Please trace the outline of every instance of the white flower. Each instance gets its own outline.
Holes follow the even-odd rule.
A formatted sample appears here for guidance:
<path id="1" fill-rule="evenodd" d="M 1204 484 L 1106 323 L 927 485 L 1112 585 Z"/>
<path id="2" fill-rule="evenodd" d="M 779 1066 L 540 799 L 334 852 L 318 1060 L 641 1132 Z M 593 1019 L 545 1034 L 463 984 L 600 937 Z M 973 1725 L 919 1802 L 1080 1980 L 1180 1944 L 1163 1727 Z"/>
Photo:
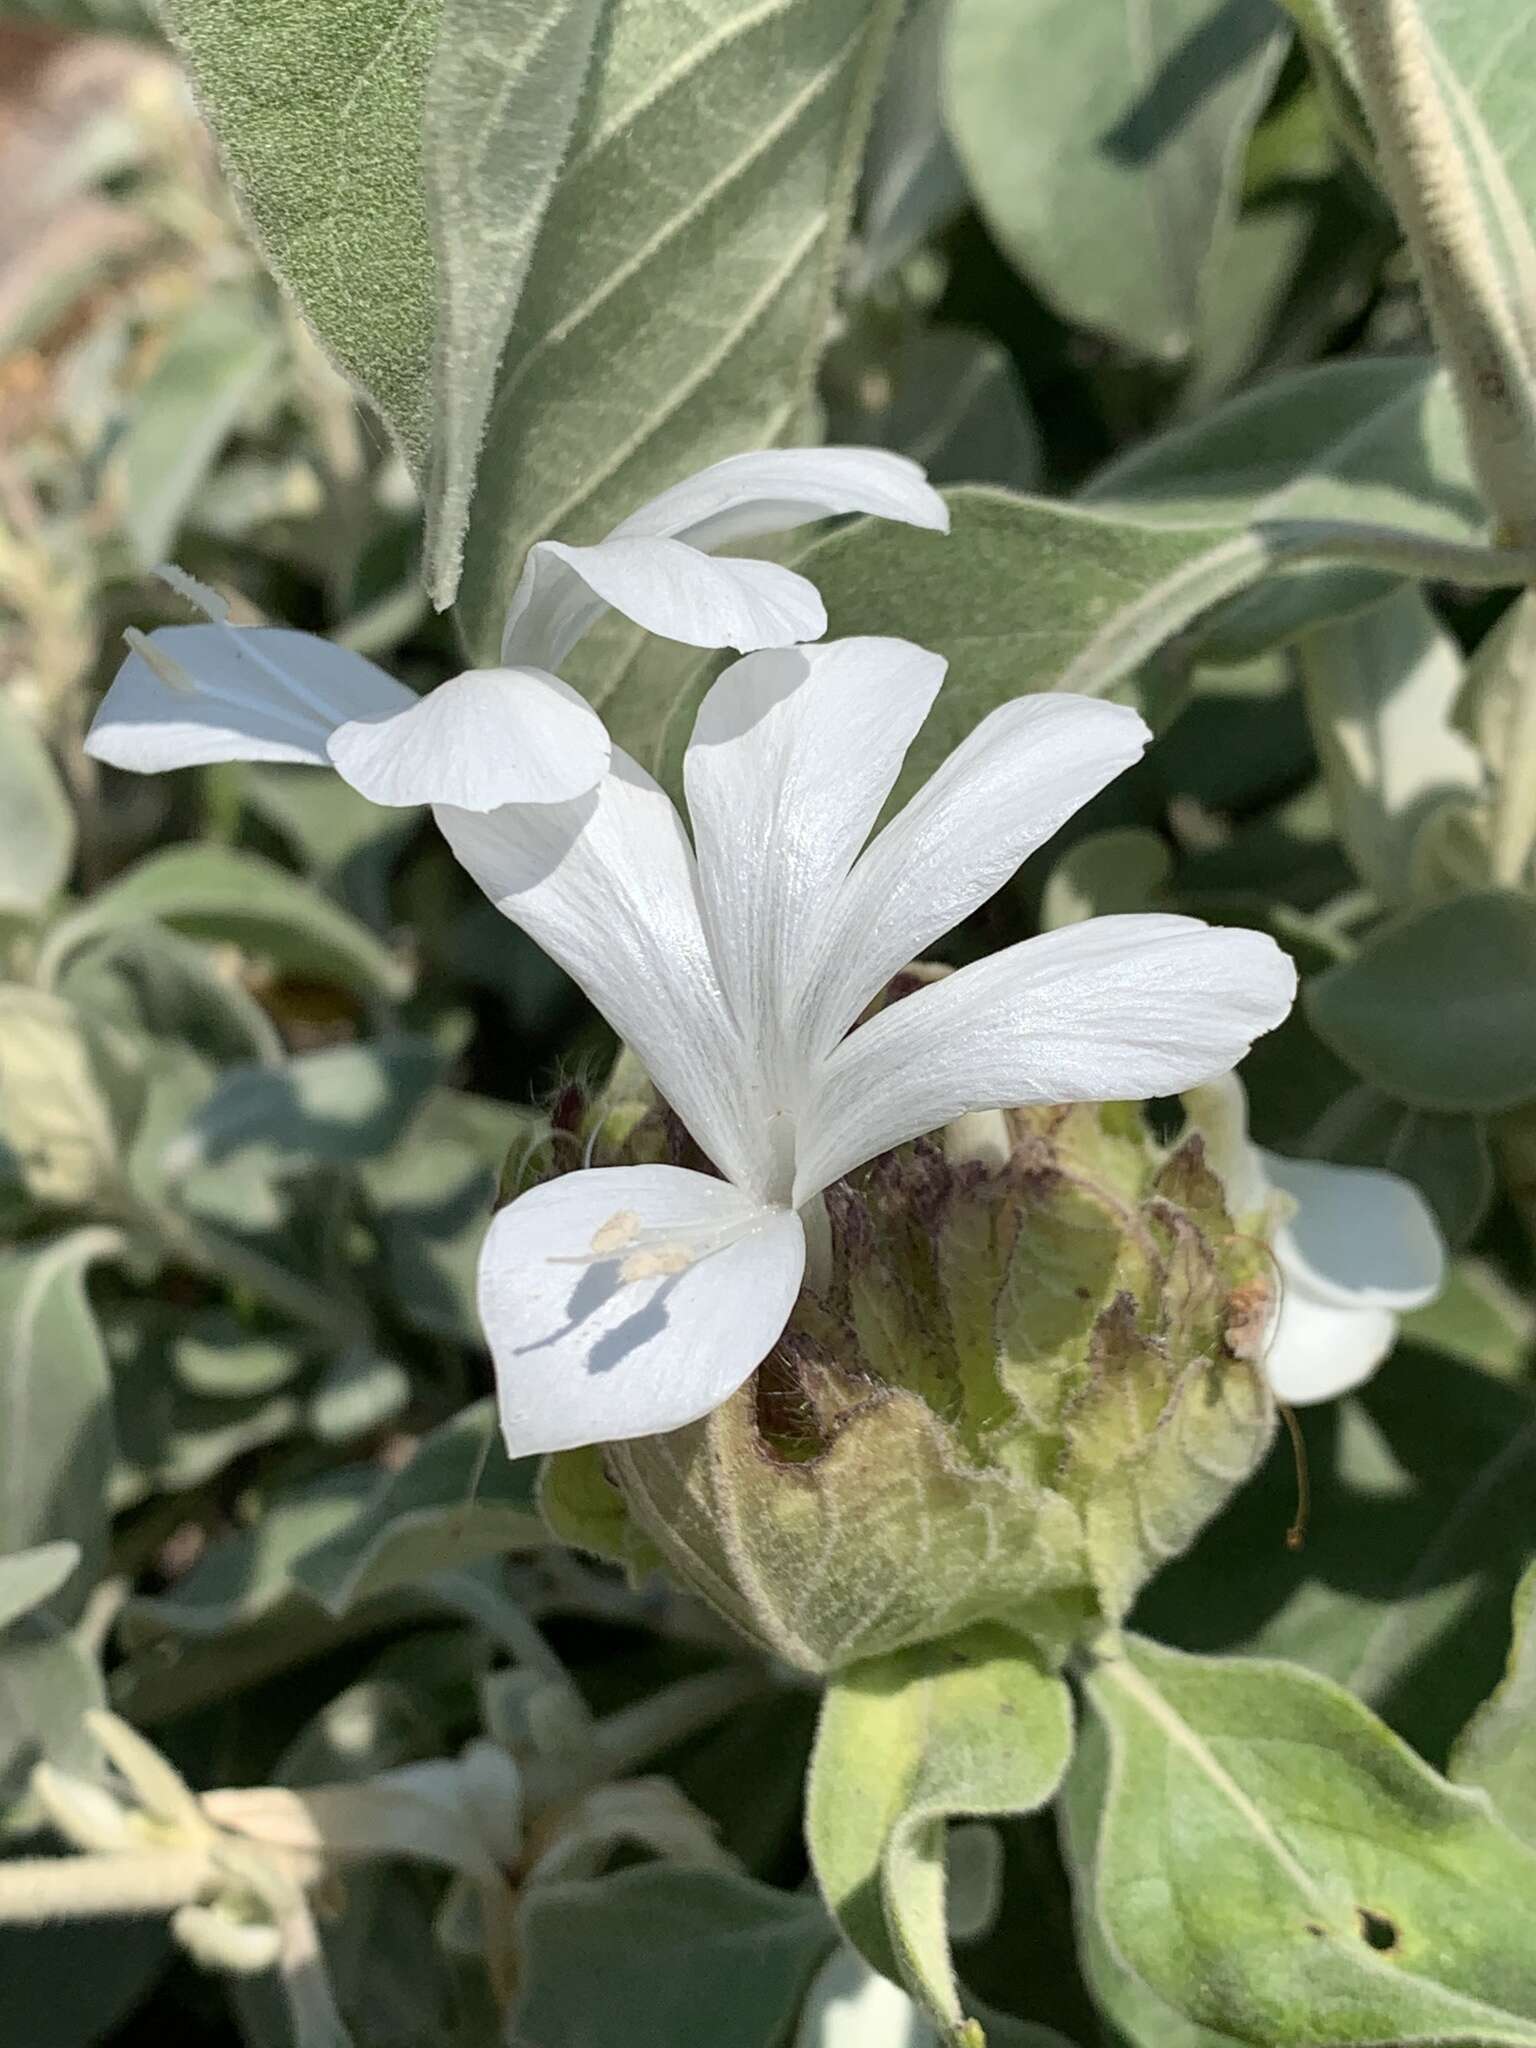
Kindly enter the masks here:
<path id="1" fill-rule="evenodd" d="M 1436 1221 L 1416 1187 L 1392 1172 L 1282 1157 L 1255 1146 L 1247 1136 L 1247 1096 L 1237 1076 L 1229 1075 L 1190 1093 L 1185 1105 L 1205 1137 L 1211 1161 L 1227 1187 L 1230 1209 L 1239 1217 L 1268 1210 L 1275 1219 L 1271 1241 L 1280 1280 L 1279 1302 L 1263 1359 L 1274 1394 L 1294 1407 L 1341 1396 L 1369 1378 L 1396 1342 L 1400 1314 L 1433 1301 L 1444 1285 L 1446 1253 Z"/>
<path id="2" fill-rule="evenodd" d="M 872 1157 L 980 1107 L 1156 1096 L 1223 1072 L 1290 1008 L 1293 967 L 1267 937 L 1172 916 L 1110 916 L 1027 941 L 939 980 L 850 1029 L 885 982 L 993 894 L 1034 848 L 1143 751 L 1148 731 L 1131 709 L 1065 695 L 1021 697 L 989 714 L 886 828 L 864 846 L 943 678 L 942 660 L 902 641 L 861 639 L 753 654 L 731 666 L 703 700 L 683 771 L 694 841 L 663 791 L 622 752 L 594 793 L 567 805 L 436 813 L 453 850 L 500 909 L 567 969 L 645 1065 L 656 1087 L 724 1178 L 662 1165 L 578 1171 L 530 1190 L 494 1218 L 481 1258 L 479 1307 L 498 1372 L 503 1428 L 514 1455 L 657 1433 L 699 1417 L 724 1400 L 771 1350 L 792 1309 L 807 1260 L 802 1217 L 825 1187 Z"/>
<path id="3" fill-rule="evenodd" d="M 362 656 L 320 638 L 282 628 L 232 627 L 217 596 L 176 571 L 163 572 L 206 615 L 209 623 L 129 635 L 131 650 L 102 702 L 85 745 L 94 758 L 141 773 L 235 759 L 331 764 L 362 794 L 385 806 L 445 802 L 470 810 L 569 800 L 592 789 L 609 766 L 609 738 L 598 716 L 555 673 L 578 640 L 611 607 L 654 633 L 704 648 L 760 649 L 815 639 L 827 625 L 815 586 L 786 567 L 753 559 L 713 558 L 710 550 L 835 515 L 861 511 L 945 532 L 948 510 L 913 461 L 884 451 L 849 448 L 772 450 L 727 458 L 653 499 L 597 544 L 578 548 L 547 540 L 531 548 L 508 614 L 499 667 L 468 671 L 420 697 Z"/>
<path id="4" fill-rule="evenodd" d="M 852 1948 L 840 1944 L 812 1979 L 797 2027 L 793 2048 L 940 2048 L 937 2030 L 902 1989 L 870 1968 Z"/>

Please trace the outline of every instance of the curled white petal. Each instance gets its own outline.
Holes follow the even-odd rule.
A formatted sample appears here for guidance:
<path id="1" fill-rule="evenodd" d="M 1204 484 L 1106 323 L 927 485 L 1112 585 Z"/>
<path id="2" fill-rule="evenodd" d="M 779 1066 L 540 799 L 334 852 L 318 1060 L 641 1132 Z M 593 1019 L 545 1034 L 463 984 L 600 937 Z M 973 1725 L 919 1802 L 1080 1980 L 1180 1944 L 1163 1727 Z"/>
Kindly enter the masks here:
<path id="1" fill-rule="evenodd" d="M 1283 1257 L 1279 1261 L 1283 1293 L 1263 1364 L 1275 1396 L 1293 1406 L 1311 1405 L 1341 1396 L 1367 1380 L 1390 1352 L 1397 1337 L 1398 1317 L 1388 1309 L 1361 1305 L 1345 1306 L 1312 1296 L 1297 1276 L 1287 1273 Z"/>
<path id="2" fill-rule="evenodd" d="M 699 559 L 713 551 L 834 515 L 862 512 L 947 532 L 949 511 L 914 461 L 886 451 L 854 448 L 764 450 L 727 458 L 670 488 L 629 516 L 602 542 L 583 548 L 542 541 L 531 549 L 508 611 L 501 650 L 503 660 L 555 669 L 609 604 L 654 633 L 693 645 L 751 650 L 818 638 L 827 624 L 815 586 L 778 565 L 747 560 L 718 563 L 715 575 Z"/>
<path id="3" fill-rule="evenodd" d="M 329 736 L 328 756 L 345 780 L 370 800 L 391 807 L 440 802 L 478 813 L 513 803 L 556 803 L 581 796 L 593 789 L 607 771 L 611 750 L 605 727 L 580 695 L 553 675 L 526 669 L 472 670 L 444 683 L 394 716 L 349 721 Z"/>
<path id="4" fill-rule="evenodd" d="M 1316 1298 L 1342 1306 L 1371 1306 L 1402 1312 L 1425 1305 L 1438 1294 L 1444 1282 L 1446 1252 L 1437 1224 L 1421 1193 L 1405 1179 L 1388 1171 L 1259 1153 L 1261 1167 L 1271 1184 L 1293 1199 L 1296 1213 L 1276 1232 L 1276 1254 Z"/>
<path id="5" fill-rule="evenodd" d="M 725 1182 L 668 1165 L 585 1170 L 536 1186 L 496 1215 L 484 1243 L 479 1268 L 479 1310 L 495 1367 L 502 1427 L 510 1454 L 518 1456 L 660 1433 L 698 1419 L 730 1396 L 773 1347 L 793 1306 L 804 1268 L 804 1234 L 793 1212 L 760 1206 Z"/>
<path id="6" fill-rule="evenodd" d="M 90 756 L 114 766 L 143 773 L 230 760 L 260 760 L 324 764 L 329 734 L 346 720 L 387 717 L 416 704 L 416 694 L 359 654 L 317 636 L 281 628 L 206 625 L 164 627 L 138 639 L 103 699 L 85 743 Z"/>

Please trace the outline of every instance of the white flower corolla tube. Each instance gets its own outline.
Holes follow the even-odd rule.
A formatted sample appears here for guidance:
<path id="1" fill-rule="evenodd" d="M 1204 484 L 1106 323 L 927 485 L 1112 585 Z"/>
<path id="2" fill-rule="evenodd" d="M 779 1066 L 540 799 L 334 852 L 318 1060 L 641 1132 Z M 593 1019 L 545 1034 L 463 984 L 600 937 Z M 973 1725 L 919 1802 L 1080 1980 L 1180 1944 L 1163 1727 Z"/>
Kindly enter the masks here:
<path id="1" fill-rule="evenodd" d="M 914 461 L 885 451 L 835 447 L 765 451 L 728 458 L 660 495 L 592 547 L 540 541 L 531 549 L 508 615 L 500 666 L 467 671 L 420 697 L 364 657 L 316 636 L 280 628 L 232 627 L 219 597 L 174 569 L 161 572 L 208 622 L 130 635 L 130 650 L 93 721 L 85 751 L 112 766 L 145 773 L 232 759 L 330 764 L 362 795 L 389 807 L 441 802 L 478 813 L 509 803 L 561 803 L 591 790 L 607 771 L 611 750 L 602 720 L 555 673 L 582 635 L 610 608 L 657 634 L 703 648 L 761 649 L 817 638 L 827 626 L 820 596 L 808 580 L 774 563 L 713 556 L 713 549 L 835 515 L 864 512 L 946 532 L 948 510 Z"/>
<path id="2" fill-rule="evenodd" d="M 856 1021 L 893 975 L 988 898 L 1075 811 L 1141 754 L 1149 734 L 1131 709 L 1063 694 L 1020 698 L 992 712 L 882 832 L 868 838 L 944 676 L 943 660 L 901 640 L 860 639 L 752 654 L 727 669 L 702 702 L 683 771 L 693 839 L 665 792 L 619 750 L 597 789 L 567 805 L 436 813 L 451 847 L 491 899 L 571 974 L 632 1050 L 721 1177 L 664 1165 L 584 1169 L 533 1188 L 496 1215 L 481 1254 L 479 1300 L 514 1455 L 654 1434 L 696 1419 L 726 1399 L 773 1348 L 805 1275 L 806 1217 L 827 1185 L 879 1153 L 982 1107 L 1155 1096 L 1224 1072 L 1290 1009 L 1296 977 L 1287 957 L 1265 936 L 1162 915 L 1106 917 L 1015 945 Z"/>
<path id="3" fill-rule="evenodd" d="M 1389 1171 L 1282 1157 L 1255 1146 L 1248 1137 L 1246 1093 L 1236 1075 L 1230 1075 L 1190 1093 L 1186 1107 L 1206 1138 L 1212 1163 L 1227 1185 L 1231 1210 L 1242 1216 L 1269 1210 L 1279 1283 L 1278 1304 L 1263 1355 L 1274 1394 L 1293 1407 L 1314 1404 L 1345 1394 L 1368 1379 L 1395 1345 L 1401 1315 L 1432 1301 L 1445 1284 L 1446 1252 L 1436 1221 L 1415 1186 Z"/>

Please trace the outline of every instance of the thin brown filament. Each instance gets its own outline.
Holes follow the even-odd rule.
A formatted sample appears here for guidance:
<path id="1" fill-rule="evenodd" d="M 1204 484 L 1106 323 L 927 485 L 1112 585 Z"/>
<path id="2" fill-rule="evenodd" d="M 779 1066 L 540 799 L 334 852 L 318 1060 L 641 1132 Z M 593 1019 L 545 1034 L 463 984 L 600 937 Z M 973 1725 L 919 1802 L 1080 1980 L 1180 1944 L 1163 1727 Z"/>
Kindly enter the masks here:
<path id="1" fill-rule="evenodd" d="M 1304 1547 L 1307 1535 L 1311 1506 L 1309 1467 L 1304 1437 L 1296 1413 L 1287 1403 L 1277 1400 L 1277 1407 L 1286 1424 L 1290 1438 L 1297 1480 L 1297 1510 L 1291 1525 L 1286 1532 L 1285 1541 L 1288 1551 L 1297 1552 Z"/>

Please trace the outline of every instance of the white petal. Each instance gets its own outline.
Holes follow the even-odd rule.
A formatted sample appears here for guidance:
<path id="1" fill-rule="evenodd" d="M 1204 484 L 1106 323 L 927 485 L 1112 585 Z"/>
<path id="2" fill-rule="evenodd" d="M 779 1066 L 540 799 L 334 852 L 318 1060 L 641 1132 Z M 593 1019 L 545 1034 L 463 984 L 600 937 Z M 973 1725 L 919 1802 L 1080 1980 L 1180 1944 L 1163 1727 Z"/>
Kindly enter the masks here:
<path id="1" fill-rule="evenodd" d="M 986 716 L 858 860 L 829 932 L 818 988 L 807 994 L 806 1032 L 823 1051 L 830 1050 L 885 982 L 988 899 L 1087 801 L 1139 758 L 1150 736 L 1138 714 L 1126 707 L 1073 695 L 1045 693 L 1014 699 Z"/>
<path id="2" fill-rule="evenodd" d="M 539 1185 L 497 1214 L 485 1241 L 479 1267 L 479 1310 L 495 1367 L 503 1432 L 513 1457 L 654 1434 L 697 1420 L 728 1397 L 772 1349 L 795 1302 L 804 1266 L 804 1237 L 792 1211 L 760 1208 L 726 1183 L 668 1165 L 585 1170 Z"/>
<path id="3" fill-rule="evenodd" d="M 325 764 L 325 741 L 337 724 L 354 718 L 383 717 L 416 703 L 415 694 L 362 656 L 319 637 L 282 628 L 209 625 L 157 628 L 122 664 L 97 713 L 86 742 L 87 754 L 115 766 L 142 773 L 229 760 L 269 760 Z"/>
<path id="4" fill-rule="evenodd" d="M 329 737 L 328 756 L 346 781 L 376 803 L 393 806 L 442 803 L 478 812 L 513 803 L 548 803 L 568 800 L 590 792 L 607 772 L 611 750 L 605 726 L 580 695 L 552 674 L 526 669 L 472 670 L 441 684 L 395 717 L 347 722 Z"/>
<path id="5" fill-rule="evenodd" d="M 653 498 L 613 530 L 613 538 L 635 535 L 672 535 L 708 550 L 790 529 L 828 516 L 864 513 L 947 533 L 950 517 L 944 500 L 928 483 L 920 465 L 905 456 L 865 447 L 823 447 L 753 451 L 724 459 Z"/>
<path id="6" fill-rule="evenodd" d="M 1196 920 L 1160 914 L 1100 917 L 1023 942 L 904 997 L 859 1027 L 826 1062 L 800 1135 L 794 1198 L 797 1204 L 866 1159 L 976 1109 L 1083 1100 L 1139 1100 L 1193 1086 L 1235 1066 L 1256 1036 L 1282 1021 L 1295 997 L 1295 971 L 1288 957 L 1266 936 L 1243 929 L 1212 929 Z"/>
<path id="7" fill-rule="evenodd" d="M 1260 1153 L 1261 1165 L 1273 1185 L 1293 1198 L 1297 1211 L 1276 1233 L 1275 1250 L 1284 1270 L 1298 1278 L 1310 1296 L 1339 1307 L 1366 1307 L 1405 1311 L 1431 1302 L 1444 1284 L 1446 1253 L 1436 1221 L 1416 1187 L 1391 1172 Z"/>
<path id="8" fill-rule="evenodd" d="M 819 594 L 808 580 L 775 563 L 746 559 L 715 559 L 677 539 L 639 536 L 611 539 L 585 548 L 540 541 L 530 552 L 510 608 L 502 644 L 505 662 L 556 669 L 605 608 L 611 607 L 652 633 L 696 647 L 750 650 L 818 638 L 827 622 Z"/>
<path id="9" fill-rule="evenodd" d="M 483 814 L 439 805 L 435 815 L 455 855 L 502 912 L 530 934 L 576 981 L 642 1062 L 656 1085 L 715 1164 L 737 1184 L 763 1193 L 769 1168 L 740 1042 L 703 931 L 693 853 L 671 800 L 631 759 L 615 749 L 611 772 L 593 793 L 567 804 L 514 806 Z"/>
<path id="10" fill-rule="evenodd" d="M 818 948 L 821 927 L 895 780 L 908 746 L 927 715 L 945 672 L 945 660 L 905 641 L 868 638 L 752 654 L 729 668 L 712 687 L 700 709 L 685 759 L 685 785 L 697 852 L 706 926 L 721 977 L 754 1058 L 769 1077 L 787 1083 L 795 1064 L 788 1038 L 797 995 Z"/>
<path id="11" fill-rule="evenodd" d="M 812 1980 L 798 2024 L 792 2048 L 938 2048 L 939 2035 L 903 1990 L 875 1972 L 850 1948 L 839 1945 Z"/>
<path id="12" fill-rule="evenodd" d="M 1397 1336 L 1398 1318 L 1384 1307 L 1342 1306 L 1316 1298 L 1287 1273 L 1283 1258 L 1280 1262 L 1284 1293 L 1263 1363 L 1275 1396 L 1295 1407 L 1333 1399 L 1365 1381 L 1390 1352 Z"/>

